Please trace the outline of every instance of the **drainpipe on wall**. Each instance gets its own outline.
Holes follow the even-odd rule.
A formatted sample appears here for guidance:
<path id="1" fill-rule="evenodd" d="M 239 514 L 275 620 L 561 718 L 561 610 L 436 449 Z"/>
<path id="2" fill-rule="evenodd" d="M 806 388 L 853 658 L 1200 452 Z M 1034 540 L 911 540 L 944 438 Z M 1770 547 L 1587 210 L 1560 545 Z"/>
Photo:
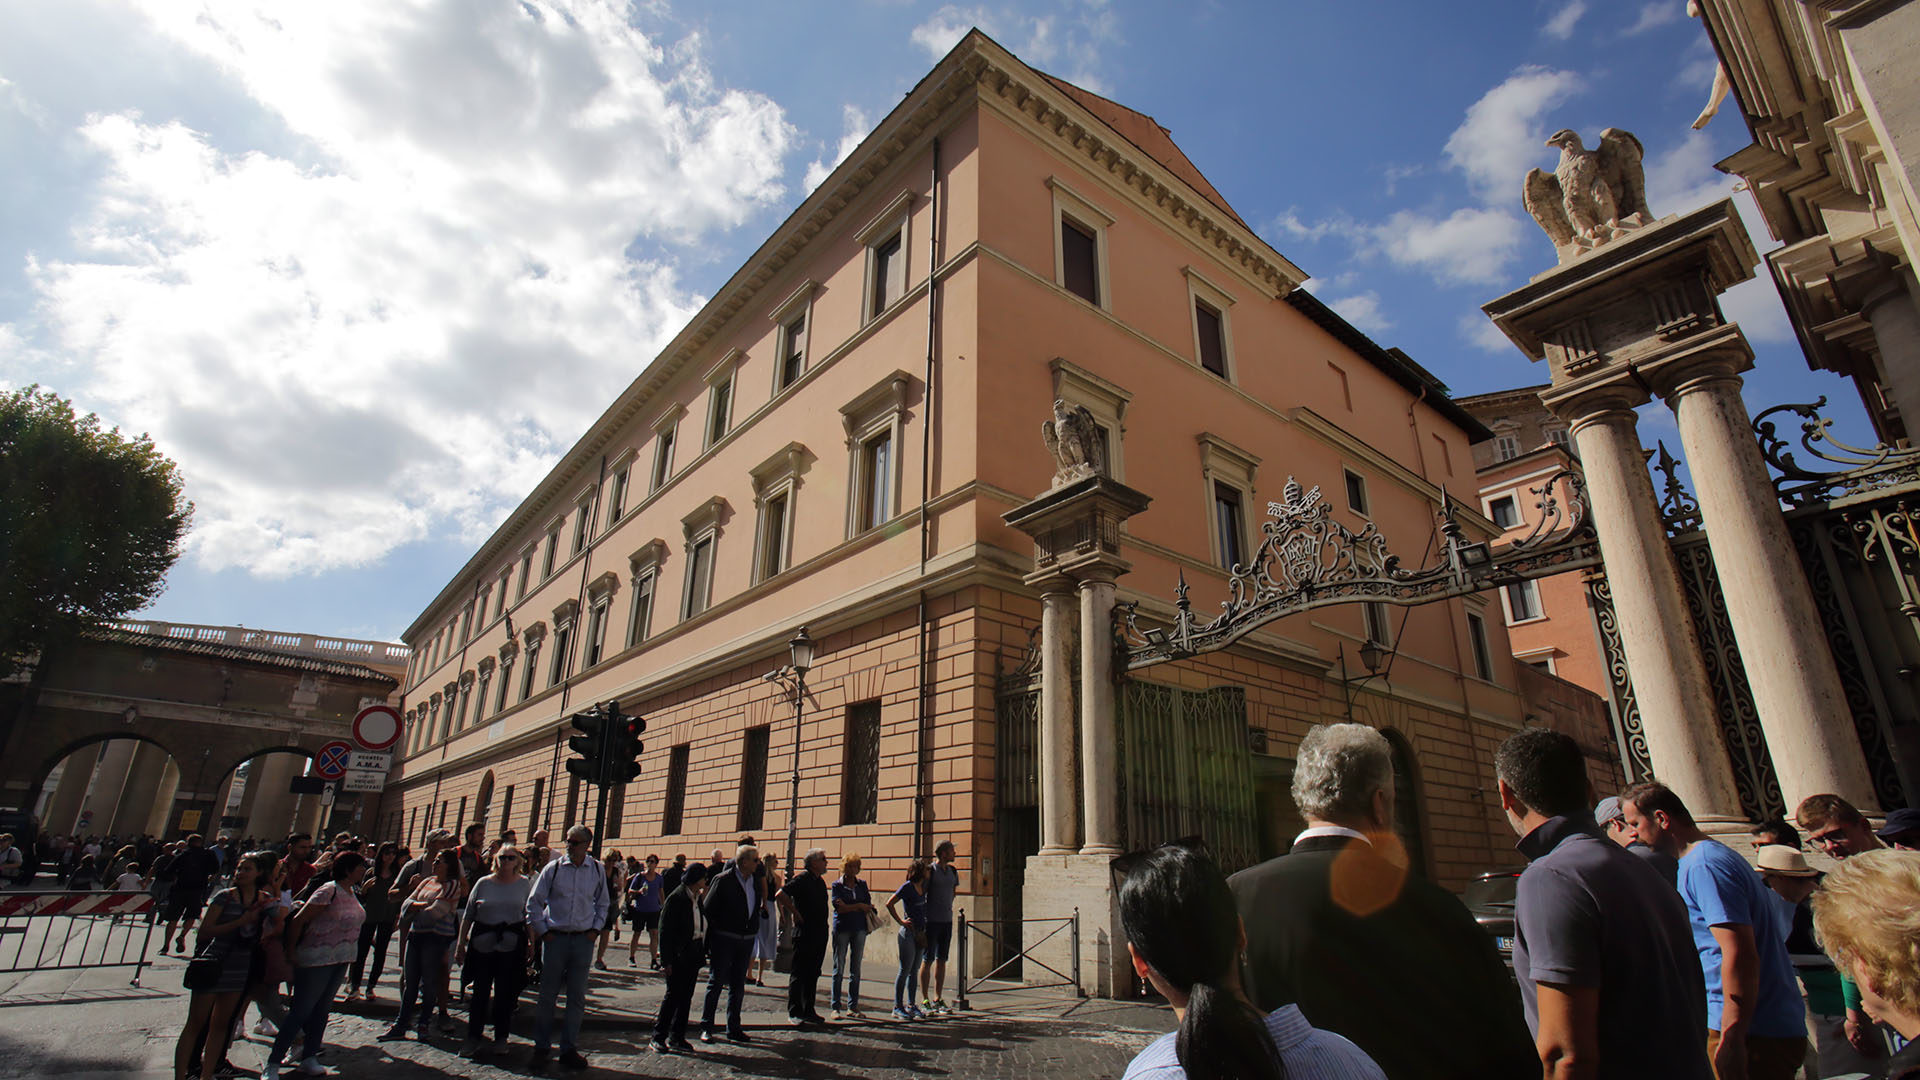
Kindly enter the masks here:
<path id="1" fill-rule="evenodd" d="M 940 145 L 937 135 L 932 141 L 932 159 L 930 171 L 928 249 L 927 340 L 923 386 L 923 421 L 921 495 L 919 514 L 919 571 L 922 584 L 918 592 L 917 616 L 918 638 L 918 741 L 916 761 L 915 830 L 915 853 L 930 852 L 932 844 L 933 810 L 931 800 L 931 753 L 932 749 L 931 670 L 933 662 L 927 590 L 924 581 L 930 554 L 931 533 L 929 516 L 932 425 L 937 348 Z"/>

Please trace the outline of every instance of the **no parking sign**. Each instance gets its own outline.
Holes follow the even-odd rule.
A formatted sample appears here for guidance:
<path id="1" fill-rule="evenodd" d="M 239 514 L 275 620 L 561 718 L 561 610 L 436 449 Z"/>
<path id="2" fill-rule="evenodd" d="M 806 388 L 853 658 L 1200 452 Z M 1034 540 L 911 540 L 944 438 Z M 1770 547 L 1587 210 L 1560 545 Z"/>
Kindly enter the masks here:
<path id="1" fill-rule="evenodd" d="M 327 780 L 339 780 L 346 772 L 354 749 L 346 741 L 335 741 L 324 746 L 314 757 L 313 774 Z"/>

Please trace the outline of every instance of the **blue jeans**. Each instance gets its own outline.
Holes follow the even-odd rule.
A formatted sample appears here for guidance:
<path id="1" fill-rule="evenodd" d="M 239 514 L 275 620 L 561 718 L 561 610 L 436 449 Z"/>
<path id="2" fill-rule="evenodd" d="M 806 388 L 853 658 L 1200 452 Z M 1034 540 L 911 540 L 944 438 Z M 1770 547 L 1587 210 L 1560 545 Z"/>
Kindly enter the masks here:
<path id="1" fill-rule="evenodd" d="M 861 972 L 865 941 L 869 934 L 862 915 L 857 915 L 858 925 L 837 930 L 833 933 L 832 944 L 834 964 L 831 988 L 831 1009 L 841 1010 L 843 1001 L 848 1001 L 848 1007 L 857 1010 L 859 1003 Z M 850 974 L 850 998 L 842 997 L 843 973 Z"/>
<path id="2" fill-rule="evenodd" d="M 562 1054 L 575 1049 L 584 1016 L 589 975 L 594 956 L 597 933 L 556 933 L 542 945 L 541 983 L 536 1008 L 533 1040 L 536 1053 L 545 1053 L 551 1048 L 556 1005 L 563 983 L 568 995 L 559 1042 Z"/>
<path id="3" fill-rule="evenodd" d="M 392 1026 L 403 1032 L 416 1014 L 415 1003 L 418 998 L 418 1027 L 424 1033 L 432 1016 L 437 999 L 441 973 L 444 969 L 448 951 L 454 939 L 449 935 L 413 933 L 407 937 L 399 1015 Z"/>
<path id="4" fill-rule="evenodd" d="M 915 938 L 915 932 L 911 926 L 902 926 L 897 935 L 897 942 L 900 968 L 895 983 L 895 1007 L 901 1009 L 911 1006 L 913 1002 L 915 979 L 921 956 L 921 949 Z"/>
<path id="5" fill-rule="evenodd" d="M 297 1034 L 304 1031 L 303 1058 L 316 1056 L 322 1048 L 331 1004 L 346 973 L 348 964 L 339 964 L 295 968 L 293 980 L 294 994 L 285 1021 L 280 1027 L 268 1057 L 269 1063 L 282 1063 Z"/>

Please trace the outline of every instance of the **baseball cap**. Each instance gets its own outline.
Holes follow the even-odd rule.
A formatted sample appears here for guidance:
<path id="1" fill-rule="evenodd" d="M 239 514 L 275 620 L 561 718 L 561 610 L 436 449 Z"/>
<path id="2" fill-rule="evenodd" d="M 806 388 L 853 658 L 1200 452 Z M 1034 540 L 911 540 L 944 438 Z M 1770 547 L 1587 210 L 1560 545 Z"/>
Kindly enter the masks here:
<path id="1" fill-rule="evenodd" d="M 1875 834 L 1883 840 L 1891 841 L 1896 837 L 1909 833 L 1920 832 L 1920 809 L 1903 808 L 1890 811 L 1887 815 L 1885 825 Z"/>
<path id="2" fill-rule="evenodd" d="M 1622 818 L 1624 814 L 1619 797 L 1609 797 L 1601 800 L 1596 806 L 1594 812 L 1595 819 L 1598 824 L 1605 825 L 1616 819 Z"/>

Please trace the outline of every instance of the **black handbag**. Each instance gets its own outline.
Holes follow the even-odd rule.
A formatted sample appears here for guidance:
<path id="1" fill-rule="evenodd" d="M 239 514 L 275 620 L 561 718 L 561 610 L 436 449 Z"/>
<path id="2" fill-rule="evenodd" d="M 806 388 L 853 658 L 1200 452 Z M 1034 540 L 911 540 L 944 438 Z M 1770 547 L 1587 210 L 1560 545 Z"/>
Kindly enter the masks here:
<path id="1" fill-rule="evenodd" d="M 183 987 L 191 991 L 209 991 L 217 985 L 224 968 L 227 946 L 216 939 L 200 947 L 194 956 L 189 960 L 183 973 Z"/>

